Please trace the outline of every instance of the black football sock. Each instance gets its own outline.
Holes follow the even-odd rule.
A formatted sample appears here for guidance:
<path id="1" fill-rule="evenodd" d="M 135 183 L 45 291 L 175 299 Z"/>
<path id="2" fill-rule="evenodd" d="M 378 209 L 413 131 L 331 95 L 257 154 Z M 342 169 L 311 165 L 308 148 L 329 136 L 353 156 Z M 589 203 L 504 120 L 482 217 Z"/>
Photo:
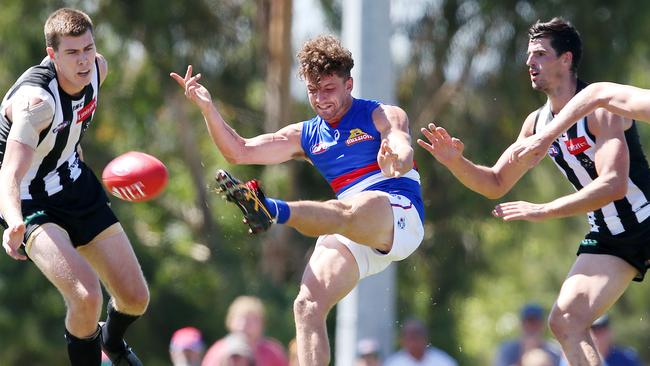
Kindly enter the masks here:
<path id="1" fill-rule="evenodd" d="M 65 338 L 67 343 L 68 355 L 72 366 L 100 366 L 101 363 L 100 328 L 91 337 L 85 338 L 78 338 L 70 333 L 66 328 L 65 332 Z"/>
<path id="2" fill-rule="evenodd" d="M 102 330 L 102 342 L 104 347 L 111 352 L 116 352 L 122 350 L 124 347 L 123 339 L 127 328 L 136 320 L 141 316 L 139 316 L 125 314 L 118 311 L 114 308 L 110 300 L 107 307 L 107 318 Z"/>

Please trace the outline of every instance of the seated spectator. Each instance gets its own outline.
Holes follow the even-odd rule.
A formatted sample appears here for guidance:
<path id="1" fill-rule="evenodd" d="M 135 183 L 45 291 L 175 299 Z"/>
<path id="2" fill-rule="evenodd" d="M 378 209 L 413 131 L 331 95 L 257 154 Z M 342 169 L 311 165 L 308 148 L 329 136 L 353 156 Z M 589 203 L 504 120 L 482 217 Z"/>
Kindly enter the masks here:
<path id="1" fill-rule="evenodd" d="M 457 366 L 457 362 L 453 358 L 443 351 L 429 345 L 428 333 L 424 324 L 419 319 L 409 319 L 403 326 L 400 339 L 402 349 L 387 358 L 385 362 L 385 366 Z"/>
<path id="2" fill-rule="evenodd" d="M 252 296 L 240 296 L 233 301 L 228 310 L 226 317 L 226 326 L 230 334 L 240 334 L 244 336 L 246 341 L 253 353 L 256 365 L 265 366 L 288 366 L 288 359 L 283 346 L 277 341 L 264 336 L 264 330 L 265 312 L 264 307 L 260 299 Z M 224 348 L 226 337 L 219 340 L 209 348 L 201 365 L 204 366 L 220 366 L 220 362 L 224 359 Z"/>
<path id="3" fill-rule="evenodd" d="M 517 366 L 521 364 L 521 358 L 526 351 L 539 348 L 547 352 L 553 361 L 551 366 L 558 366 L 561 359 L 561 352 L 559 347 L 556 343 L 548 341 L 544 337 L 544 332 L 546 324 L 543 308 L 538 304 L 534 303 L 530 303 L 523 306 L 520 312 L 520 319 L 521 333 L 519 338 L 503 342 L 499 347 L 493 365 L 496 366 Z"/>
<path id="4" fill-rule="evenodd" d="M 364 338 L 359 341 L 357 347 L 357 366 L 380 366 L 381 364 L 380 348 L 377 340 L 370 338 Z"/>
<path id="5" fill-rule="evenodd" d="M 610 317 L 606 314 L 593 321 L 591 328 L 591 335 L 597 350 L 605 362 L 605 366 L 642 366 L 644 365 L 637 353 L 633 348 L 614 344 L 613 339 L 613 333 L 610 324 Z M 561 366 L 567 366 L 566 360 L 562 360 Z"/>
<path id="6" fill-rule="evenodd" d="M 205 345 L 203 341 L 201 332 L 197 328 L 191 327 L 184 327 L 174 332 L 171 338 L 169 351 L 173 366 L 200 366 L 204 351 L 205 351 Z"/>

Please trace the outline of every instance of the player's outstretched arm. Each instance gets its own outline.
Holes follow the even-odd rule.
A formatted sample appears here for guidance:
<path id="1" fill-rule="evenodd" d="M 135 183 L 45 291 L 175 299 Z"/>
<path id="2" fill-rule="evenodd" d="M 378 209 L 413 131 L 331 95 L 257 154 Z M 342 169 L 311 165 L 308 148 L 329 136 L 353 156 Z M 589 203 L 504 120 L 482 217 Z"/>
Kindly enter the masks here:
<path id="1" fill-rule="evenodd" d="M 421 131 L 427 141 L 418 138 L 418 144 L 426 150 L 439 162 L 443 165 L 463 184 L 470 189 L 488 198 L 495 199 L 504 196 L 524 174 L 529 169 L 527 165 L 509 159 L 511 149 L 507 149 L 492 167 L 478 165 L 463 156 L 464 145 L 462 141 L 452 136 L 443 128 L 430 123 L 427 128 L 422 128 Z M 535 120 L 530 115 L 524 124 L 522 131 L 522 136 L 528 135 Z"/>
<path id="2" fill-rule="evenodd" d="M 200 83 L 201 73 L 194 75 L 191 64 L 187 69 L 185 76 L 181 76 L 173 72 L 169 75 L 185 90 L 185 96 L 198 106 L 204 117 L 208 131 L 213 141 L 228 162 L 235 164 L 273 164 L 286 161 L 303 154 L 300 142 L 301 124 L 290 125 L 274 133 L 265 134 L 250 138 L 243 138 L 225 121 L 214 104 L 209 91 Z"/>
<path id="3" fill-rule="evenodd" d="M 593 211 L 625 196 L 627 189 L 627 181 L 629 174 L 629 154 L 624 135 L 625 124 L 622 116 L 614 115 L 601 109 L 596 111 L 593 126 L 590 122 L 590 128 L 595 127 L 593 132 L 597 137 L 595 160 L 598 177 L 578 191 L 546 203 L 538 204 L 521 201 L 498 204 L 493 211 L 493 215 L 501 218 L 507 221 L 514 220 L 540 221 L 545 219 L 566 217 Z"/>
<path id="4" fill-rule="evenodd" d="M 544 131 L 519 142 L 513 147 L 511 159 L 516 160 L 529 159 L 533 156 L 541 159 L 552 142 L 578 120 L 592 113 L 599 108 L 603 108 L 613 113 L 629 119 L 650 121 L 650 90 L 638 88 L 633 86 L 606 82 L 600 82 L 589 85 L 573 97 L 564 107 Z"/>

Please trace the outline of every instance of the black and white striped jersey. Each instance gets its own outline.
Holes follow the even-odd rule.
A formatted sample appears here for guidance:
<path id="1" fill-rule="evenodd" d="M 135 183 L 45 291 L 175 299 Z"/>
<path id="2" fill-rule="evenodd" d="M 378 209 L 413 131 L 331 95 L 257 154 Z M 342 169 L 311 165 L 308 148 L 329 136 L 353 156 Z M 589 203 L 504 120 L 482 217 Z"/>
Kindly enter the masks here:
<path id="1" fill-rule="evenodd" d="M 78 147 L 83 136 L 93 117 L 97 105 L 100 82 L 97 61 L 94 66 L 92 81 L 78 97 L 70 97 L 58 84 L 54 62 L 46 58 L 41 64 L 30 68 L 21 76 L 7 93 L 0 105 L 0 165 L 3 159 L 11 124 L 5 116 L 5 111 L 12 99 L 20 95 L 26 95 L 43 99 L 53 107 L 54 115 L 51 122 L 40 134 L 32 163 L 21 183 L 21 199 L 36 199 L 50 196 L 60 191 L 80 176 L 81 172 L 79 161 Z"/>
<path id="2" fill-rule="evenodd" d="M 640 143 L 636 123 L 631 126 L 625 133 L 630 159 L 630 169 L 628 179 L 628 188 L 626 196 L 622 199 L 612 202 L 597 210 L 587 213 L 592 232 L 599 232 L 604 234 L 615 235 L 630 231 L 650 216 L 650 171 Z M 574 187 L 578 191 L 598 177 L 595 165 L 596 138 L 588 129 L 587 117 L 583 117 L 550 145 L 548 154 Z M 543 130 L 554 118 L 548 101 L 538 112 L 535 127 L 535 132 Z"/>

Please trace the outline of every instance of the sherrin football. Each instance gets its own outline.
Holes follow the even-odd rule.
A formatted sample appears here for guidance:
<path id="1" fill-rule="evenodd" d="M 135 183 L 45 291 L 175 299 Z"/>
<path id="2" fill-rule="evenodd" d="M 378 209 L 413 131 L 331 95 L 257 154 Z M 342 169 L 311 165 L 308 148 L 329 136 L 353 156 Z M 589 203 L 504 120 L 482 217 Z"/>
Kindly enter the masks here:
<path id="1" fill-rule="evenodd" d="M 131 151 L 114 158 L 104 169 L 102 175 L 103 182 L 108 191 L 114 196 L 125 201 L 136 202 L 146 201 L 154 198 L 164 190 L 168 180 L 168 173 L 167 169 L 163 163 L 155 157 L 141 152 Z"/>

